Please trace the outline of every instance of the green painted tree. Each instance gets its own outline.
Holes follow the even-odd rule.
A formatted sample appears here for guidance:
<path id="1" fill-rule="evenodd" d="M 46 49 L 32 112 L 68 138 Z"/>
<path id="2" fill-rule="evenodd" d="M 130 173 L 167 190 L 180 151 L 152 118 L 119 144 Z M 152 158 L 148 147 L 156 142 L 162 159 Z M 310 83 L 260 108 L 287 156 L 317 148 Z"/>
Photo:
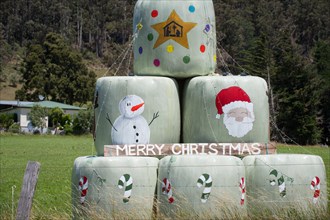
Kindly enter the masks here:
<path id="1" fill-rule="evenodd" d="M 16 92 L 16 98 L 22 100 L 37 101 L 39 95 L 45 96 L 47 100 L 51 100 L 71 104 L 74 102 L 78 102 L 83 103 L 92 100 L 96 77 L 94 73 L 88 70 L 82 61 L 81 56 L 66 45 L 62 37 L 58 34 L 50 33 L 42 44 L 33 45 L 29 46 L 28 52 L 22 65 L 21 72 L 24 83 L 22 88 Z"/>

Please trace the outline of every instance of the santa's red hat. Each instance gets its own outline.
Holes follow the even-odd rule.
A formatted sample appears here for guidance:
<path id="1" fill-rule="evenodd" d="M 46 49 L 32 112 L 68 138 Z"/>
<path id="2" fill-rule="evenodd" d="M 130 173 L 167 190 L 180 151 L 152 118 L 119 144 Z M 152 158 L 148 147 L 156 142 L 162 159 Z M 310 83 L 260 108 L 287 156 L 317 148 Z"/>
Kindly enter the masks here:
<path id="1" fill-rule="evenodd" d="M 240 108 L 245 108 L 251 113 L 251 117 L 255 118 L 254 117 L 253 110 L 253 105 L 251 102 L 250 98 L 244 90 L 239 87 L 235 86 L 234 86 L 223 89 L 217 94 L 215 102 L 216 106 L 218 110 L 218 114 L 215 117 L 219 119 L 221 114 L 226 113 L 228 113 L 231 109 Z"/>

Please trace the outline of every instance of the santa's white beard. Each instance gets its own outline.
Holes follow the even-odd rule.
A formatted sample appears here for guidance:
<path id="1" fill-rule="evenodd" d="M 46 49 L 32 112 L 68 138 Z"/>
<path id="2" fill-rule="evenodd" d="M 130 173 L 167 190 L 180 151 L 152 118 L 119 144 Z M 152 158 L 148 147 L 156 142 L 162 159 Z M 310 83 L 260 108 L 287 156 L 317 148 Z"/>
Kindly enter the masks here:
<path id="1" fill-rule="evenodd" d="M 253 123 L 254 119 L 249 117 L 244 117 L 243 121 L 240 122 L 236 121 L 234 117 L 228 117 L 225 113 L 223 120 L 224 123 L 228 131 L 231 136 L 240 138 L 244 136 L 250 131 L 251 131 L 253 127 Z"/>

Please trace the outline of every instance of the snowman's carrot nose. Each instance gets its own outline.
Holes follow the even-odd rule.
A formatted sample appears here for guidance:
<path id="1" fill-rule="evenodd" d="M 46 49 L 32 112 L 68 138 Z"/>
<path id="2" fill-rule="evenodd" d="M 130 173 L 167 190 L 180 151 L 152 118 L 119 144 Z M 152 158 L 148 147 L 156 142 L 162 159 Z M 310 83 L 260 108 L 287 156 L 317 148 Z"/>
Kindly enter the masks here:
<path id="1" fill-rule="evenodd" d="M 131 108 L 131 112 L 132 110 L 133 112 L 137 110 L 145 104 L 143 103 L 136 105 Z"/>

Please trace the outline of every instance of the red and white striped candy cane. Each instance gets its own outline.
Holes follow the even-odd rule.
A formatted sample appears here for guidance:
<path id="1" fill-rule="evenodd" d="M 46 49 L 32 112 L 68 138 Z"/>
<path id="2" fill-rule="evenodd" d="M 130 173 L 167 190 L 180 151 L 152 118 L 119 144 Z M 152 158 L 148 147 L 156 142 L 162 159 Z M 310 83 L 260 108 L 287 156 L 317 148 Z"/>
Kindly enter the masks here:
<path id="1" fill-rule="evenodd" d="M 311 185 L 310 186 L 312 190 L 316 190 L 314 192 L 313 198 L 313 202 L 316 203 L 317 203 L 317 201 L 320 195 L 320 180 L 318 176 L 315 176 L 311 182 Z"/>
<path id="2" fill-rule="evenodd" d="M 245 179 L 243 176 L 240 180 L 240 182 L 239 186 L 241 190 L 241 199 L 240 204 L 243 205 L 244 205 L 245 197 L 246 187 L 245 183 Z"/>
<path id="3" fill-rule="evenodd" d="M 168 197 L 168 201 L 169 203 L 173 203 L 174 201 L 172 190 L 171 184 L 169 180 L 166 178 L 164 178 L 162 184 L 162 190 L 163 194 L 167 195 Z"/>
<path id="4" fill-rule="evenodd" d="M 88 180 L 86 176 L 82 176 L 80 179 L 79 184 L 79 190 L 81 193 L 80 201 L 82 205 L 83 203 L 84 205 L 86 194 L 87 196 L 88 184 Z"/>

